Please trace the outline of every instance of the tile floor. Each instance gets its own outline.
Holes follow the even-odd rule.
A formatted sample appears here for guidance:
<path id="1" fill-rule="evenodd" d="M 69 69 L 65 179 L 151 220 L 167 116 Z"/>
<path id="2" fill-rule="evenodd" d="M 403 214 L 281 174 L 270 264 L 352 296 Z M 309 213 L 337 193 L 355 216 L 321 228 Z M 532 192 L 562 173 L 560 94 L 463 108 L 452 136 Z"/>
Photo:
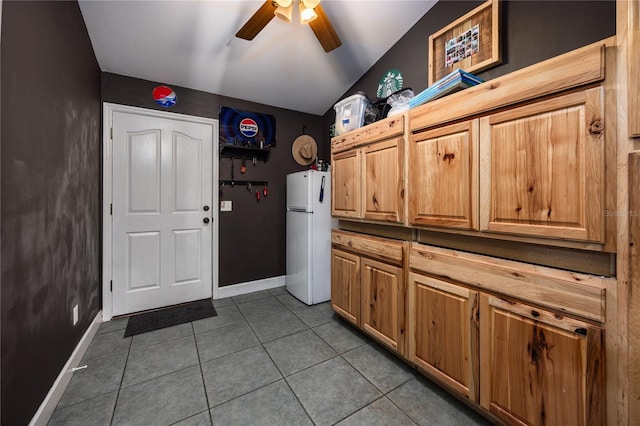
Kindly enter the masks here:
<path id="1" fill-rule="evenodd" d="M 281 288 L 214 301 L 218 316 L 126 338 L 122 338 L 127 318 L 102 324 L 81 363 L 89 367 L 75 373 L 50 420 L 49 425 L 276 425 L 482 425 L 490 423 L 446 393 L 334 314 L 328 303 L 307 307 Z"/>

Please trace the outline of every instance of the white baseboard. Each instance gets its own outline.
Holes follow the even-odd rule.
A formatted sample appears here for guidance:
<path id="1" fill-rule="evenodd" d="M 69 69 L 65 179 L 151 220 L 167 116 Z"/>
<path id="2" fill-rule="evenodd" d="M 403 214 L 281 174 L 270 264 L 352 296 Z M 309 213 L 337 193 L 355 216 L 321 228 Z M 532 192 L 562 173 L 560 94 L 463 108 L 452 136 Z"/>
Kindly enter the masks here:
<path id="1" fill-rule="evenodd" d="M 86 331 L 58 376 L 38 410 L 30 422 L 28 426 L 38 426 L 47 424 L 56 407 L 73 375 L 72 369 L 77 367 L 102 322 L 102 312 L 99 310 L 94 319 Z"/>
<path id="2" fill-rule="evenodd" d="M 280 287 L 285 286 L 285 276 L 278 276 L 280 277 L 275 277 L 242 283 L 220 287 L 218 289 L 218 298 L 223 298 L 241 295 L 243 294 Z"/>

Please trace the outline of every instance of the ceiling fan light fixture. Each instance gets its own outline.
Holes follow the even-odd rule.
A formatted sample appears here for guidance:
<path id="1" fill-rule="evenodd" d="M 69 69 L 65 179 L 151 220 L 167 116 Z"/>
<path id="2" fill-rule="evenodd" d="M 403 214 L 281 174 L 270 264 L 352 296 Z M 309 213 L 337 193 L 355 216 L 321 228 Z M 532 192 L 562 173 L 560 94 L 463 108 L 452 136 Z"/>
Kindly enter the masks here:
<path id="1" fill-rule="evenodd" d="M 311 22 L 317 18 L 318 16 L 316 12 L 311 8 L 302 7 L 302 3 L 301 6 L 301 23 L 303 24 L 307 24 Z"/>
<path id="2" fill-rule="evenodd" d="M 293 8 L 293 4 L 289 2 L 289 5 L 285 7 L 286 6 L 278 6 L 275 12 L 274 11 L 275 16 L 279 18 L 288 23 L 291 23 L 292 19 Z"/>
<path id="3" fill-rule="evenodd" d="M 314 9 L 320 2 L 320 0 L 301 0 L 301 3 L 307 8 Z"/>

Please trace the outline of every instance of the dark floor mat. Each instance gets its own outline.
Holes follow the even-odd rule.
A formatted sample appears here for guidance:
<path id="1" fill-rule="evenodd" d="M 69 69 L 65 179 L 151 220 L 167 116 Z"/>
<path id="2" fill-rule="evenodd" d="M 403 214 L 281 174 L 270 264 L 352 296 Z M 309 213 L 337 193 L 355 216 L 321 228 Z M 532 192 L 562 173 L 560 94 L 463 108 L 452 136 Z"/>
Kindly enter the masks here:
<path id="1" fill-rule="evenodd" d="M 199 300 L 201 301 L 192 302 L 163 309 L 139 314 L 130 317 L 123 337 L 126 337 L 194 321 L 217 315 L 211 299 Z"/>

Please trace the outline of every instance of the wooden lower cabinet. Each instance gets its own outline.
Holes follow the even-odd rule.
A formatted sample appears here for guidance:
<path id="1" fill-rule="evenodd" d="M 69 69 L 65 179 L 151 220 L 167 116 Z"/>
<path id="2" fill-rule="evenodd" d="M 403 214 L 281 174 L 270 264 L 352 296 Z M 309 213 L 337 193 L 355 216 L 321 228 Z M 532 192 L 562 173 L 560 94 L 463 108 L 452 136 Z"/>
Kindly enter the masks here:
<path id="1" fill-rule="evenodd" d="M 496 297 L 482 294 L 480 298 L 481 326 L 480 336 L 481 376 L 481 406 L 509 424 L 544 425 L 605 425 L 605 386 L 604 337 L 603 329 L 585 322 L 565 317 L 520 303 L 506 301 Z"/>
<path id="2" fill-rule="evenodd" d="M 401 349 L 403 334 L 401 328 L 404 316 L 404 288 L 403 269 L 399 267 L 363 257 L 361 261 L 362 274 L 361 283 L 361 293 L 362 303 L 361 308 L 362 326 L 364 330 L 395 350 Z"/>
<path id="3" fill-rule="evenodd" d="M 336 312 L 349 321 L 356 325 L 360 325 L 360 256 L 350 253 L 335 249 L 332 249 L 331 272 L 331 301 L 332 307 Z"/>
<path id="4" fill-rule="evenodd" d="M 405 306 L 406 297 L 404 271 L 404 244 L 395 240 L 364 235 L 345 231 L 332 230 L 332 307 L 334 311 L 391 349 L 403 355 L 406 353 L 405 342 L 405 321 L 406 317 Z"/>
<path id="5" fill-rule="evenodd" d="M 507 261 L 493 262 L 487 257 L 416 244 L 412 244 L 335 229 L 332 233 L 332 306 L 335 311 L 416 367 L 424 374 L 479 407 L 493 418 L 510 425 L 556 425 L 567 426 L 602 425 L 606 424 L 605 331 L 597 313 L 604 305 L 604 284 L 585 275 L 576 276 L 578 283 L 566 283 L 540 267 L 534 271 L 523 264 Z M 600 303 L 586 302 L 584 309 L 571 311 L 570 317 L 549 302 L 554 296 L 562 298 L 563 291 L 576 290 L 578 285 L 589 286 Z M 522 279 L 528 282 L 529 292 L 523 292 L 519 283 Z M 510 290 L 511 297 L 499 296 L 501 290 Z M 567 309 L 576 307 L 567 302 Z"/>
<path id="6" fill-rule="evenodd" d="M 408 286 L 409 300 L 409 360 L 428 373 L 449 385 L 453 389 L 475 402 L 479 402 L 479 389 L 478 366 L 479 362 L 478 345 L 478 292 L 464 287 L 416 273 L 410 273 Z"/>

